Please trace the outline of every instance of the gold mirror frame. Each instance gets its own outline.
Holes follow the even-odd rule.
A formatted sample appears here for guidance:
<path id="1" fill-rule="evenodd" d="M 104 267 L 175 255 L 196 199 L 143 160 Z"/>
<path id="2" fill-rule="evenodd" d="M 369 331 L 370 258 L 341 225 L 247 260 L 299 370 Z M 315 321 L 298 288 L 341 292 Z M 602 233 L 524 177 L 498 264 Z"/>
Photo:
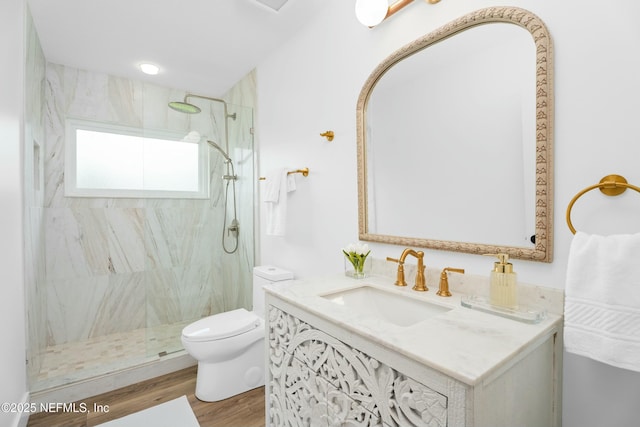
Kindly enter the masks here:
<path id="1" fill-rule="evenodd" d="M 358 201 L 359 239 L 367 241 L 477 254 L 498 253 L 507 253 L 513 258 L 544 262 L 551 262 L 553 253 L 553 163 L 553 59 L 551 38 L 545 25 L 536 15 L 524 9 L 512 7 L 491 7 L 472 12 L 400 48 L 379 64 L 366 81 L 359 95 L 356 111 L 357 127 Z M 526 29 L 532 35 L 536 51 L 536 156 L 535 247 L 531 248 L 493 245 L 486 244 L 394 236 L 370 233 L 368 229 L 368 212 L 365 127 L 366 121 L 366 109 L 370 95 L 379 79 L 396 63 L 434 44 L 470 28 L 495 22 L 511 23 Z"/>

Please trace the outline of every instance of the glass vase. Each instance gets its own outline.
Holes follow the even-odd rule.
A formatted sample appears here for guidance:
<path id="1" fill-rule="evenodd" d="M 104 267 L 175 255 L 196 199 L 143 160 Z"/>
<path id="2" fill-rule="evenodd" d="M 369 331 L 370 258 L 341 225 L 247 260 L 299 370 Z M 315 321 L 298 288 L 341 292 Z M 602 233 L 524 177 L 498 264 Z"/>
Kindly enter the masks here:
<path id="1" fill-rule="evenodd" d="M 364 262 L 360 265 L 354 266 L 351 262 L 347 257 L 343 257 L 344 259 L 344 265 L 345 275 L 352 278 L 358 279 L 362 279 L 370 276 L 371 270 L 372 265 L 370 257 L 365 258 Z"/>

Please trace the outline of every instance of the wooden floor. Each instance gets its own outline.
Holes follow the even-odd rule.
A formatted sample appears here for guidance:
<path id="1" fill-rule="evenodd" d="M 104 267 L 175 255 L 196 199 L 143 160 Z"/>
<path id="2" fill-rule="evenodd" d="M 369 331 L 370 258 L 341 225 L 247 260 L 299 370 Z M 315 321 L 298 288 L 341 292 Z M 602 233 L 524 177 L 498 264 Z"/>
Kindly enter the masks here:
<path id="1" fill-rule="evenodd" d="M 264 386 L 222 401 L 212 403 L 199 401 L 195 396 L 196 366 L 183 370 L 79 401 L 76 407 L 81 408 L 81 402 L 90 410 L 85 413 L 62 412 L 56 413 L 38 413 L 30 416 L 27 427 L 83 427 L 94 426 L 153 406 L 186 395 L 201 427 L 265 427 Z M 91 412 L 95 404 L 100 408 L 108 407 L 108 411 Z"/>

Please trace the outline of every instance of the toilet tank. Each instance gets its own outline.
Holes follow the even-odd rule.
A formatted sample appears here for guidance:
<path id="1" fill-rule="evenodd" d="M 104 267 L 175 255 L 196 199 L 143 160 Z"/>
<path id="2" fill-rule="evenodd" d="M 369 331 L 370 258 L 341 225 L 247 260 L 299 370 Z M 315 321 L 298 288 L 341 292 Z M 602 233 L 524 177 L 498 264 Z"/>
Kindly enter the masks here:
<path id="1" fill-rule="evenodd" d="M 265 296 L 262 287 L 271 283 L 285 281 L 293 279 L 293 273 L 289 271 L 273 266 L 254 266 L 253 283 L 253 312 L 263 318 L 265 315 Z"/>

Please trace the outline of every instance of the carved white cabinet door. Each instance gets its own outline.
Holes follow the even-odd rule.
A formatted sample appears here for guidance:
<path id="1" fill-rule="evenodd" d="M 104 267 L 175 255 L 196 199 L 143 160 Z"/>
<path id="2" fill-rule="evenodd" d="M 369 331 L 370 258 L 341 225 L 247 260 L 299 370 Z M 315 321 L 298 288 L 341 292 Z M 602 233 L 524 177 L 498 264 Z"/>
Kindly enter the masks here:
<path id="1" fill-rule="evenodd" d="M 408 377 L 362 352 L 349 346 L 325 333 L 278 309 L 270 306 L 269 315 L 269 421 L 271 426 L 399 426 L 443 427 L 447 425 L 447 397 Z"/>

